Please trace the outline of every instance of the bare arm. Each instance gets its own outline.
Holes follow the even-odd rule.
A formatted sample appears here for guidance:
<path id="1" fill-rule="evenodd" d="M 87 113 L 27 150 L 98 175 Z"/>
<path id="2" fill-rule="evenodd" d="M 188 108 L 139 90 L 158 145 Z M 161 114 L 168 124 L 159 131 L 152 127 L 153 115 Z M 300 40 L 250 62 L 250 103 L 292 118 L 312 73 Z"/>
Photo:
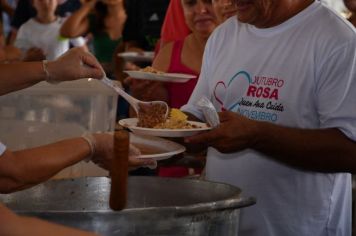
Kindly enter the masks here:
<path id="1" fill-rule="evenodd" d="M 82 138 L 74 138 L 61 141 L 51 144 L 30 149 L 13 152 L 8 150 L 0 156 L 0 193 L 8 193 L 24 189 L 43 182 L 47 180 L 63 169 L 81 161 L 89 156 L 93 151 L 92 161 L 101 167 L 110 170 L 113 158 L 115 154 L 114 149 L 113 135 L 109 133 L 97 133 L 92 135 L 92 145 L 89 145 L 88 141 Z M 128 162 L 130 168 L 135 168 L 150 165 L 154 165 L 155 161 L 151 159 L 143 159 L 137 158 L 138 153 L 131 149 Z"/>
<path id="2" fill-rule="evenodd" d="M 90 147 L 86 141 L 82 138 L 76 138 L 62 141 L 48 145 L 16 152 L 6 151 L 0 158 L 0 192 L 7 193 L 24 189 L 45 181 L 56 174 L 63 169 L 76 163 L 82 160 L 90 154 Z"/>
<path id="3" fill-rule="evenodd" d="M 0 82 L 0 95 L 6 94 L 6 93 L 22 89 L 28 87 L 45 79 L 46 75 L 42 67 L 42 62 L 28 62 L 24 63 L 4 64 L 0 64 L 1 77 Z"/>
<path id="4" fill-rule="evenodd" d="M 8 4 L 6 0 L 1 0 L 1 6 L 4 11 L 11 17 L 13 16 L 15 11 L 12 6 Z"/>
<path id="5" fill-rule="evenodd" d="M 253 148 L 266 154 L 280 161 L 293 166 L 308 170 L 323 172 L 349 172 L 356 173 L 356 142 L 349 139 L 338 129 L 334 128 L 330 129 L 310 130 L 305 129 L 289 128 L 275 125 L 268 123 L 261 123 L 257 134 L 257 138 Z"/>
<path id="6" fill-rule="evenodd" d="M 51 223 L 34 218 L 18 216 L 5 207 L 0 204 L 0 235 L 5 236 L 18 236 L 25 235 L 48 236 L 48 235 L 55 236 L 95 236 L 96 234 L 83 231 Z"/>
<path id="7" fill-rule="evenodd" d="M 69 51 L 54 61 L 48 62 L 47 69 L 52 80 L 63 81 L 85 78 L 101 78 L 103 74 L 103 69 L 95 57 L 79 48 L 74 48 Z M 0 65 L 1 76 L 0 81 L 0 95 L 25 88 L 46 79 L 47 75 L 44 70 L 42 62 L 22 62 L 24 63 L 4 64 Z M 64 71 L 63 68 L 67 68 Z"/>
<path id="8" fill-rule="evenodd" d="M 158 70 L 166 72 L 167 71 L 168 71 L 171 59 L 171 56 L 173 47 L 173 43 L 167 43 L 158 53 L 155 58 L 151 66 Z"/>
<path id="9" fill-rule="evenodd" d="M 148 80 L 137 80 L 129 77 L 125 82 L 130 85 L 131 94 L 138 99 L 149 101 L 155 100 L 168 101 L 168 96 L 166 87 L 165 83 Z M 153 62 L 152 67 L 160 71 L 166 72 L 169 68 L 170 59 L 172 51 L 172 44 L 167 44 L 164 48 L 160 50 L 158 54 L 155 58 Z"/>
<path id="10" fill-rule="evenodd" d="M 80 36 L 88 32 L 89 28 L 89 22 L 88 15 L 92 10 L 96 2 L 96 0 L 92 0 L 82 4 L 82 7 L 76 11 L 70 16 L 68 17 L 62 26 L 60 32 L 61 35 L 65 37 L 72 38 Z"/>
<path id="11" fill-rule="evenodd" d="M 221 122 L 220 126 L 208 132 L 184 139 L 189 143 L 206 143 L 223 153 L 228 153 L 237 152 L 249 148 L 259 151 L 276 160 L 285 164 L 306 170 L 325 172 L 349 172 L 356 173 L 356 143 L 348 138 L 338 129 L 318 129 L 314 130 L 308 129 L 291 128 L 280 126 L 270 123 L 251 120 L 237 114 L 230 112 L 223 112 L 219 114 Z"/>

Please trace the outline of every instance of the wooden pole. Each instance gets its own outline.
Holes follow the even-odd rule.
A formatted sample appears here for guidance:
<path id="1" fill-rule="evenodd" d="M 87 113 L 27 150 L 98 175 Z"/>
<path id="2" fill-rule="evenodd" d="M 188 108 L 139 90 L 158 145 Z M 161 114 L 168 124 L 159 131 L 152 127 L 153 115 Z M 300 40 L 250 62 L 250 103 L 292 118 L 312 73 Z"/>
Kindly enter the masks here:
<path id="1" fill-rule="evenodd" d="M 118 130 L 120 131 L 115 131 L 114 136 L 114 157 L 112 161 L 111 172 L 110 170 L 111 180 L 111 186 L 110 199 L 109 204 L 111 209 L 116 211 L 121 210 L 126 206 L 127 196 L 127 189 L 128 169 L 129 147 L 129 133 L 124 130 Z"/>

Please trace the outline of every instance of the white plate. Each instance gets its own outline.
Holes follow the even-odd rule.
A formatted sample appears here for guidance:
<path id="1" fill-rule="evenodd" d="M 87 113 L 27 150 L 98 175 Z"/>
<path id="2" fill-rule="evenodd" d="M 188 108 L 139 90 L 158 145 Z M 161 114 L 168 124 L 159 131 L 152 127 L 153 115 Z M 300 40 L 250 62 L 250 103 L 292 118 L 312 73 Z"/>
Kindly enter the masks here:
<path id="1" fill-rule="evenodd" d="M 125 52 L 116 54 L 118 55 L 118 56 L 123 58 L 128 61 L 137 62 L 152 62 L 154 57 L 154 52 L 147 51 L 147 52 L 140 53 L 136 52 Z"/>
<path id="2" fill-rule="evenodd" d="M 126 118 L 128 119 L 123 119 L 119 121 L 119 124 L 129 129 L 136 134 L 153 136 L 164 137 L 183 137 L 190 136 L 200 133 L 198 132 L 206 131 L 211 129 L 211 127 L 208 127 L 206 123 L 197 122 L 191 121 L 187 121 L 191 124 L 197 125 L 197 126 L 202 128 L 182 129 L 159 129 L 149 128 L 137 127 L 137 123 L 138 119 L 136 118 Z"/>
<path id="3" fill-rule="evenodd" d="M 140 149 L 144 148 L 147 150 L 148 148 L 150 152 L 155 152 L 157 149 L 157 153 L 151 154 L 143 154 L 138 157 L 139 158 L 151 158 L 155 160 L 162 160 L 167 159 L 175 155 L 183 152 L 186 150 L 185 147 L 177 143 L 162 138 L 149 136 L 139 135 L 131 133 L 130 136 L 130 143 Z"/>
<path id="4" fill-rule="evenodd" d="M 123 71 L 126 73 L 131 77 L 137 79 L 153 80 L 156 81 L 169 82 L 184 83 L 192 79 L 197 77 L 195 75 L 176 73 L 165 73 L 161 74 L 148 72 L 138 71 Z"/>

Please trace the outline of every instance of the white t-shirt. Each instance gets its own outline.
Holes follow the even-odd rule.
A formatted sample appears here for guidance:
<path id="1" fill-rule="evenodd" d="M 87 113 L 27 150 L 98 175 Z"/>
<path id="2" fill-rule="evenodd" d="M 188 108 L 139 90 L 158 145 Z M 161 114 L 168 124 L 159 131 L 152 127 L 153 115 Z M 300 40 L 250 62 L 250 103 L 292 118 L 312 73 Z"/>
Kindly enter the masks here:
<path id="1" fill-rule="evenodd" d="M 315 2 L 302 12 L 278 26 L 266 29 L 259 29 L 251 25 L 240 23 L 233 17 L 216 29 L 206 45 L 201 74 L 195 89 L 188 103 L 180 109 L 203 119 L 202 113 L 194 105 L 204 95 L 209 97 L 218 111 L 222 108 L 242 114 L 254 120 L 261 120 L 285 126 L 312 129 L 337 127 L 352 140 L 356 140 L 356 32 L 350 24 L 319 2 Z M 206 172 L 208 180 L 224 182 L 240 187 L 246 196 L 255 196 L 258 204 L 241 210 L 240 227 L 240 236 L 272 236 L 335 235 L 342 236 L 351 235 L 351 175 L 346 173 L 328 174 L 304 171 L 292 168 L 251 149 L 229 154 L 223 154 L 212 148 L 208 148 Z"/>
<path id="2" fill-rule="evenodd" d="M 2 143 L 0 141 L 0 156 L 5 152 L 6 148 L 6 146 Z"/>
<path id="3" fill-rule="evenodd" d="M 65 18 L 57 17 L 56 21 L 48 24 L 44 24 L 40 23 L 33 18 L 32 18 L 22 25 L 19 30 L 16 37 L 15 46 L 19 48 L 24 52 L 33 47 L 41 48 L 43 50 L 47 60 L 53 60 L 57 58 L 68 50 L 70 46 L 70 42 L 74 47 L 80 46 L 84 46 L 85 42 L 84 38 L 80 37 L 70 39 L 60 36 L 60 30 Z"/>

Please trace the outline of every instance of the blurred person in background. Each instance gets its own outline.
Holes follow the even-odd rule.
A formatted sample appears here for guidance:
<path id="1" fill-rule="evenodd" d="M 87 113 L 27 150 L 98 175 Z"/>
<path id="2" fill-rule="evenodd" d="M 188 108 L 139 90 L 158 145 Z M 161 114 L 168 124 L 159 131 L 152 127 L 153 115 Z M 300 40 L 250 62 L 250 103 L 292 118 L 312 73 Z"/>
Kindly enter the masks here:
<path id="1" fill-rule="evenodd" d="M 7 44 L 6 40 L 7 36 L 6 28 L 8 28 L 8 19 L 12 17 L 14 13 L 14 8 L 5 0 L 1 0 L 0 3 L 0 11 L 1 15 L 0 22 L 0 63 L 8 63 L 21 60 L 21 51 L 17 48 L 11 45 L 7 45 Z"/>
<path id="2" fill-rule="evenodd" d="M 85 159 L 91 160 L 101 167 L 110 170 L 111 165 L 111 161 L 114 155 L 113 142 L 112 134 L 104 133 L 98 133 L 94 134 L 87 134 L 82 137 L 68 139 L 46 145 L 24 150 L 14 151 L 8 150 L 5 145 L 0 142 L 0 193 L 9 193 L 31 187 L 47 180 L 63 169 Z M 99 79 L 103 77 L 103 69 L 96 59 L 92 55 L 78 48 L 72 49 L 54 61 L 42 62 L 27 62 L 4 65 L 0 65 L 1 76 L 0 85 L 0 95 L 28 87 L 42 81 L 54 82 L 67 81 L 88 77 Z M 75 235 L 94 235 L 94 234 L 57 225 L 33 218 L 18 216 L 0 204 L 0 235 L 58 235 L 62 236 Z M 129 167 L 135 168 L 140 166 L 154 164 L 155 160 L 143 160 L 135 157 L 139 154 L 136 149 L 131 148 L 129 156 Z"/>
<path id="3" fill-rule="evenodd" d="M 349 15 L 348 19 L 356 28 L 356 0 L 343 0 L 346 7 L 350 12 L 350 17 Z"/>
<path id="4" fill-rule="evenodd" d="M 343 18 L 318 1 L 310 0 L 266 0 L 244 1 L 236 0 L 237 17 L 230 18 L 213 32 L 206 45 L 200 77 L 188 104 L 180 108 L 200 120 L 205 120 L 202 113 L 195 104 L 204 96 L 210 99 L 220 116 L 220 125 L 210 131 L 184 139 L 191 145 L 209 145 L 206 166 L 206 180 L 224 182 L 241 188 L 244 194 L 256 197 L 258 203 L 252 207 L 241 209 L 239 221 L 239 236 L 275 236 L 330 235 L 347 236 L 351 235 L 351 212 L 352 206 L 351 177 L 350 173 L 334 173 L 338 172 L 355 172 L 356 146 L 356 33 L 353 27 Z"/>
<path id="5" fill-rule="evenodd" d="M 93 53 L 102 65 L 108 77 L 113 79 L 115 67 L 114 67 L 117 57 L 115 53 L 118 46 L 123 43 L 123 31 L 127 16 L 126 13 L 124 0 L 105 0 L 101 1 L 93 0 L 87 0 L 83 2 L 81 9 L 75 12 L 66 20 L 61 29 L 61 35 L 68 37 L 76 37 L 90 33 L 92 34 Z"/>
<path id="6" fill-rule="evenodd" d="M 11 45 L 14 43 L 18 29 L 20 28 L 22 24 L 26 22 L 31 18 L 35 17 L 36 15 L 36 11 L 32 3 L 33 0 L 18 0 L 18 2 L 16 6 L 14 14 L 11 20 L 11 32 L 7 40 L 7 44 Z M 81 4 L 80 0 L 58 0 L 58 6 L 56 11 L 56 15 L 58 15 L 61 17 L 67 17 L 73 12 L 80 8 Z"/>
<path id="7" fill-rule="evenodd" d="M 86 49 L 85 39 L 83 37 L 71 38 L 72 39 L 65 38 L 60 35 L 60 29 L 65 19 L 56 15 L 56 11 L 58 4 L 58 0 L 32 0 L 33 5 L 36 10 L 36 16 L 30 19 L 19 28 L 14 45 L 23 51 L 23 61 L 34 61 L 47 59 L 48 60 L 54 60 L 64 53 L 70 48 L 70 44 L 76 47 L 82 47 Z"/>
<path id="8" fill-rule="evenodd" d="M 0 0 L 0 38 L 0 44 L 1 46 L 5 46 L 6 42 L 6 34 L 5 32 L 6 22 L 4 22 L 5 18 L 6 15 L 7 17 L 7 19 L 12 17 L 14 14 L 14 8 L 9 4 L 7 0 Z"/>
<path id="9" fill-rule="evenodd" d="M 83 3 L 81 8 L 69 17 L 62 27 L 61 34 L 68 37 L 75 37 L 81 35 L 90 33 L 92 39 L 90 43 L 93 47 L 93 52 L 103 67 L 108 78 L 120 81 L 124 78 L 123 73 L 124 62 L 116 55 L 120 52 L 124 51 L 123 34 L 124 26 L 127 18 L 126 9 L 126 3 L 132 1 L 116 0 L 105 0 L 101 1 L 93 0 L 86 0 Z M 117 118 L 126 118 L 128 115 L 128 103 L 123 99 L 118 98 Z"/>
<path id="10" fill-rule="evenodd" d="M 214 9 L 214 12 L 216 16 L 219 23 L 220 24 L 224 22 L 229 18 L 236 15 L 237 11 L 235 2 L 233 1 L 235 0 L 212 0 L 212 4 Z"/>

